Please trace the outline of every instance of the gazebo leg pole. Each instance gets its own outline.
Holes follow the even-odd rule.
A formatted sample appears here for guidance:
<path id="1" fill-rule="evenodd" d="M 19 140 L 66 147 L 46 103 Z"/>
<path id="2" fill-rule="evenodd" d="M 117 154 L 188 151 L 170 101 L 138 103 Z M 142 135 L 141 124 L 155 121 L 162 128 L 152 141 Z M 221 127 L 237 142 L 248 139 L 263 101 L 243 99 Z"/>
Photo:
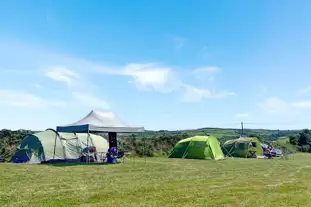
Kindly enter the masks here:
<path id="1" fill-rule="evenodd" d="M 89 138 L 90 134 L 89 136 L 89 131 L 88 129 L 87 136 L 87 161 L 86 159 L 87 163 L 88 165 L 89 163 Z"/>
<path id="2" fill-rule="evenodd" d="M 58 133 L 54 133 L 56 134 L 54 144 L 53 158 L 53 161 L 55 159 L 56 147 L 57 139 Z"/>
<path id="3" fill-rule="evenodd" d="M 145 151 L 146 143 L 146 139 L 143 133 L 144 144 L 144 148 L 143 153 L 145 162 L 146 164 L 146 155 Z"/>

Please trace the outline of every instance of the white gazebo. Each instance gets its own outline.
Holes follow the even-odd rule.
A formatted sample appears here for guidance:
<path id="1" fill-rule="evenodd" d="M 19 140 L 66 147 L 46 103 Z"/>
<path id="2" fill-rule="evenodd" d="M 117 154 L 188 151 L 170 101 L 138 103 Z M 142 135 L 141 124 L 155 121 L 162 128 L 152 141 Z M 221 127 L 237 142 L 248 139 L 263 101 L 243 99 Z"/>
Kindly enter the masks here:
<path id="1" fill-rule="evenodd" d="M 117 133 L 140 133 L 144 132 L 144 127 L 140 126 L 135 126 L 125 123 L 118 118 L 115 114 L 111 112 L 107 112 L 97 111 L 92 110 L 90 113 L 80 120 L 71 124 L 66 125 L 62 126 L 57 126 L 56 130 L 57 132 L 78 133 L 108 133 L 109 143 L 110 145 L 113 139 L 116 143 Z M 89 147 L 89 137 L 88 135 L 87 144 L 88 149 Z M 88 155 L 89 157 L 89 152 Z"/>

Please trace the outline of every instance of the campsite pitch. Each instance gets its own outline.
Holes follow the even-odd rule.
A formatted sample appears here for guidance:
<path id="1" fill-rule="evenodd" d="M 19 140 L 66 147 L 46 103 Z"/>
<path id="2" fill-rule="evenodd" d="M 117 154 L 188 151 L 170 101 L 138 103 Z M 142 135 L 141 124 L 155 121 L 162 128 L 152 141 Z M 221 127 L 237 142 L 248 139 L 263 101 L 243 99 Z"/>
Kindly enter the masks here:
<path id="1" fill-rule="evenodd" d="M 18 164 L 0 164 L 1 181 L 0 196 L 0 206 L 229 206 L 310 206 L 311 190 L 310 180 L 311 174 L 311 154 L 298 154 L 292 159 L 273 159 L 269 160 L 253 159 L 229 159 L 220 161 L 206 160 L 196 160 L 157 158 L 147 158 L 147 164 L 143 159 L 127 160 L 125 164 L 111 165 L 40 165 Z"/>

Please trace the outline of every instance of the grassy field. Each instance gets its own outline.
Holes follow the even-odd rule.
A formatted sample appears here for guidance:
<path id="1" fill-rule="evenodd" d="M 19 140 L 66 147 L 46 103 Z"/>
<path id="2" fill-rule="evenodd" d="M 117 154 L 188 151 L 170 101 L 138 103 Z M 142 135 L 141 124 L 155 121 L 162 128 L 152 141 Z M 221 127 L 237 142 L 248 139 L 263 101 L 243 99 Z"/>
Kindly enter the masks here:
<path id="1" fill-rule="evenodd" d="M 311 175 L 311 154 L 297 154 L 290 160 L 280 159 L 269 160 L 251 159 L 229 159 L 221 161 L 189 160 L 158 158 L 147 158 L 146 164 L 143 159 L 126 160 L 125 164 L 111 165 L 78 165 L 74 166 L 56 165 L 3 164 L 0 165 L 1 184 L 0 191 L 0 206 L 136 206 L 244 206 L 310 206 L 311 196 L 311 186 L 309 182 Z"/>

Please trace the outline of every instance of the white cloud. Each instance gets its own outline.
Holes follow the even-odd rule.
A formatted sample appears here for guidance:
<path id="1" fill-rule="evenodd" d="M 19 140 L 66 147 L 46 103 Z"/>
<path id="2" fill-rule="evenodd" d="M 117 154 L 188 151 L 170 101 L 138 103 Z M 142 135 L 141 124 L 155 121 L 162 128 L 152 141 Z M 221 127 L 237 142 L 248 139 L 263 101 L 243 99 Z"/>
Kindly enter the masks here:
<path id="1" fill-rule="evenodd" d="M 76 73 L 64 67 L 51 67 L 47 69 L 45 75 L 50 78 L 56 81 L 64 83 L 68 85 L 69 87 L 77 85 L 78 81 L 80 78 L 79 74 Z"/>
<path id="2" fill-rule="evenodd" d="M 278 98 L 274 97 L 272 98 L 270 98 L 263 102 L 259 104 L 260 108 L 265 112 L 272 113 L 292 113 L 297 112 L 298 109 L 305 108 L 311 108 L 311 101 L 300 101 L 288 102 Z"/>
<path id="3" fill-rule="evenodd" d="M 91 88 L 93 81 L 87 77 L 97 76 L 109 79 L 108 75 L 124 76 L 129 78 L 129 82 L 135 86 L 138 90 L 145 91 L 152 91 L 164 93 L 177 92 L 183 91 L 185 97 L 196 96 L 201 100 L 209 98 L 209 99 L 222 98 L 233 95 L 235 93 L 223 91 L 218 92 L 196 88 L 194 85 L 192 89 L 183 87 L 187 80 L 180 79 L 181 72 L 177 72 L 174 68 L 164 65 L 156 63 L 131 63 L 123 65 L 108 65 L 104 63 L 96 62 L 55 53 L 54 54 L 32 46 L 16 45 L 11 52 L 12 54 L 22 59 L 23 61 L 28 63 L 27 68 L 44 68 L 45 75 L 55 81 L 66 84 L 71 90 L 71 93 L 75 88 L 75 91 L 83 93 L 87 90 L 94 93 L 94 87 Z M 206 74 L 213 74 L 217 73 L 221 70 L 216 67 L 200 67 L 196 71 Z M 44 83 L 44 88 L 48 89 L 48 83 Z M 189 91 L 194 91 L 194 95 L 189 94 Z M 25 51 L 30 51 L 25 56 Z M 187 74 L 188 76 L 193 74 Z"/>
<path id="4" fill-rule="evenodd" d="M 303 95 L 301 94 L 306 94 L 311 92 L 311 86 L 308 86 L 308 87 L 298 90 L 297 93 L 298 94 Z"/>
<path id="5" fill-rule="evenodd" d="M 134 79 L 134 83 L 139 90 L 152 90 L 165 93 L 170 92 L 180 87 L 180 82 L 178 79 L 175 75 L 171 68 L 167 67 L 159 66 L 155 64 L 128 64 L 123 70 L 123 74 L 129 76 L 130 76 Z"/>
<path id="6" fill-rule="evenodd" d="M 109 105 L 106 101 L 99 98 L 91 94 L 78 92 L 73 92 L 72 94 L 74 102 L 73 104 L 77 104 L 77 103 L 82 105 L 90 107 L 94 107 L 97 109 L 109 109 Z"/>
<path id="7" fill-rule="evenodd" d="M 67 104 L 66 103 L 62 101 L 51 100 L 45 99 L 30 93 L 26 93 L 22 91 L 6 90 L 0 90 L 0 104 L 4 104 L 5 105 L 19 107 L 30 108 L 34 108 L 55 107 L 63 107 Z"/>
<path id="8" fill-rule="evenodd" d="M 311 108 L 311 101 L 299 101 L 292 103 L 292 106 L 299 108 Z"/>
<path id="9" fill-rule="evenodd" d="M 268 92 L 268 91 L 267 87 L 263 86 L 260 86 L 259 89 L 259 93 L 255 96 L 260 97 L 262 97 L 266 95 Z"/>
<path id="10" fill-rule="evenodd" d="M 85 93 L 79 92 L 72 92 L 71 97 L 68 95 L 69 99 L 65 101 L 61 101 L 45 98 L 29 93 L 25 93 L 24 91 L 8 90 L 0 90 L 0 104 L 10 106 L 26 108 L 40 108 L 61 107 L 65 107 L 71 105 L 78 105 L 90 107 L 94 107 L 98 109 L 108 109 L 109 105 L 106 101 L 99 98 L 92 94 Z"/>
<path id="11" fill-rule="evenodd" d="M 234 116 L 238 118 L 243 117 L 248 117 L 250 115 L 246 113 L 238 113 L 240 114 L 237 114 Z"/>
<path id="12" fill-rule="evenodd" d="M 259 107 L 265 112 L 273 113 L 284 112 L 288 111 L 290 108 L 290 104 L 280 99 L 275 97 L 270 97 L 272 98 L 269 98 L 265 101 L 261 103 L 259 103 Z"/>
<path id="13" fill-rule="evenodd" d="M 188 102 L 199 102 L 205 99 L 218 99 L 225 98 L 229 96 L 232 96 L 237 95 L 233 92 L 229 92 L 225 91 L 218 92 L 212 91 L 205 89 L 200 89 L 193 86 L 188 85 L 184 85 L 184 90 L 183 101 Z"/>
<path id="14" fill-rule="evenodd" d="M 198 51 L 197 56 L 198 56 L 204 59 L 208 57 L 210 54 L 209 54 L 207 45 L 205 45 Z"/>
<path id="15" fill-rule="evenodd" d="M 121 67 L 95 67 L 93 72 L 101 73 L 107 75 L 114 75 L 127 76 L 133 78 L 129 82 L 134 84 L 138 90 L 156 91 L 159 92 L 168 93 L 180 88 L 181 82 L 172 68 L 154 63 L 147 63 L 143 64 L 139 63 L 131 63 Z"/>
<path id="16" fill-rule="evenodd" d="M 221 72 L 221 69 L 219 67 L 211 66 L 205 66 L 207 67 L 202 67 L 198 68 L 193 71 L 194 75 L 199 79 L 207 79 L 211 81 L 213 81 L 216 74 Z"/>
<path id="17" fill-rule="evenodd" d="M 207 66 L 205 67 L 201 67 L 194 70 L 195 73 L 216 73 L 221 72 L 221 69 L 219 67 L 211 66 Z"/>
<path id="18" fill-rule="evenodd" d="M 182 37 L 174 36 L 176 37 L 172 37 L 172 40 L 175 46 L 175 49 L 178 50 L 183 49 L 181 48 L 185 45 L 186 39 Z"/>
<path id="19" fill-rule="evenodd" d="M 34 87 L 38 89 L 41 89 L 43 87 L 39 84 L 33 84 L 33 88 Z"/>

